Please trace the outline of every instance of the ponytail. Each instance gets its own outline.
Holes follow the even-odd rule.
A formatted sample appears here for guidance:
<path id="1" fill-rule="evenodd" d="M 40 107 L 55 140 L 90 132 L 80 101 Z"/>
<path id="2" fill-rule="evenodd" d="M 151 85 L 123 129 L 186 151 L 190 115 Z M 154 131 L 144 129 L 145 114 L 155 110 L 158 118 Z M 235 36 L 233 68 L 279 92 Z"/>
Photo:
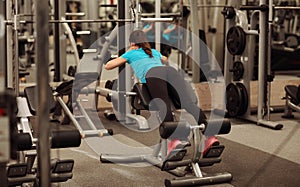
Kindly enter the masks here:
<path id="1" fill-rule="evenodd" d="M 154 57 L 153 56 L 152 52 L 151 47 L 147 40 L 146 35 L 143 31 L 139 30 L 137 30 L 132 32 L 129 38 L 129 41 L 135 43 L 138 47 L 142 48 L 147 55 L 149 55 L 150 58 Z"/>
<path id="2" fill-rule="evenodd" d="M 148 42 L 146 43 L 142 43 L 140 47 L 144 50 L 146 54 L 148 54 L 151 59 L 153 56 L 150 44 Z"/>

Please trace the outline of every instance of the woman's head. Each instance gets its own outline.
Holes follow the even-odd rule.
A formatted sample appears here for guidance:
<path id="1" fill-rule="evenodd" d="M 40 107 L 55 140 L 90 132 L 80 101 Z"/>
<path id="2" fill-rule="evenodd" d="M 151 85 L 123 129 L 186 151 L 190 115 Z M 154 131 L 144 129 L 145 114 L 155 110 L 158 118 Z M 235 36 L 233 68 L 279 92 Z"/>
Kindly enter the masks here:
<path id="1" fill-rule="evenodd" d="M 146 36 L 146 34 L 141 30 L 136 30 L 134 31 L 130 34 L 129 41 L 130 42 L 137 44 L 148 42 Z"/>
<path id="2" fill-rule="evenodd" d="M 129 40 L 130 43 L 134 43 L 137 46 L 143 49 L 145 52 L 146 53 L 151 57 L 153 57 L 150 44 L 149 44 L 147 40 L 146 35 L 142 30 L 137 30 L 133 31 L 130 35 Z"/>

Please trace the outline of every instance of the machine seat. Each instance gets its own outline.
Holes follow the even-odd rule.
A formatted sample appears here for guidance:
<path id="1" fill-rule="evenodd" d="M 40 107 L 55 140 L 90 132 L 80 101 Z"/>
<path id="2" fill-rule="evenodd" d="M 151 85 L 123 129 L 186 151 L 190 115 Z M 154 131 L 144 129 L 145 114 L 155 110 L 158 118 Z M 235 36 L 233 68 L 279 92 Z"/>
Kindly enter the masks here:
<path id="1" fill-rule="evenodd" d="M 36 98 L 36 94 L 35 89 L 36 86 L 29 86 L 31 87 L 26 87 L 24 90 L 25 96 L 27 100 L 30 112 L 34 115 L 36 115 L 36 110 L 38 106 L 37 106 L 35 98 Z M 53 95 L 53 91 L 49 84 L 48 89 L 48 99 L 47 99 L 49 103 L 50 112 L 54 112 L 55 108 L 55 101 Z"/>

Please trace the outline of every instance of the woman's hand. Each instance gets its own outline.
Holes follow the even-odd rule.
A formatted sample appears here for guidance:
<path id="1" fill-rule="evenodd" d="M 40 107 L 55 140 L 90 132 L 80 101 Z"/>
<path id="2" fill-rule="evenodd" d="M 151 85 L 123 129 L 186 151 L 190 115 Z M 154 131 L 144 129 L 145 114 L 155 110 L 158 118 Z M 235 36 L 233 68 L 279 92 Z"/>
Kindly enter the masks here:
<path id="1" fill-rule="evenodd" d="M 161 61 L 164 65 L 167 65 L 168 63 L 168 58 L 166 56 L 162 56 Z"/>

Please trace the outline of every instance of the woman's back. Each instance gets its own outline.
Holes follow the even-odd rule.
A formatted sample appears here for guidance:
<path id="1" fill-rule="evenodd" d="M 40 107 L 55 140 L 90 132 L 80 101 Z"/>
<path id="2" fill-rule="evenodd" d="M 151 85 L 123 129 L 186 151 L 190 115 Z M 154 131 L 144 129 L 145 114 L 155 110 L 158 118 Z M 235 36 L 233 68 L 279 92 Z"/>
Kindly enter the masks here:
<path id="1" fill-rule="evenodd" d="M 131 50 L 123 54 L 121 57 L 127 60 L 128 63 L 132 68 L 137 77 L 139 78 L 142 83 L 144 83 L 146 82 L 145 77 L 146 74 L 151 68 L 159 66 L 163 66 L 161 59 L 162 56 L 157 50 L 153 49 L 151 50 L 152 52 L 153 57 L 149 57 L 149 55 L 145 53 L 145 52 L 142 48 L 138 48 L 140 49 Z"/>

